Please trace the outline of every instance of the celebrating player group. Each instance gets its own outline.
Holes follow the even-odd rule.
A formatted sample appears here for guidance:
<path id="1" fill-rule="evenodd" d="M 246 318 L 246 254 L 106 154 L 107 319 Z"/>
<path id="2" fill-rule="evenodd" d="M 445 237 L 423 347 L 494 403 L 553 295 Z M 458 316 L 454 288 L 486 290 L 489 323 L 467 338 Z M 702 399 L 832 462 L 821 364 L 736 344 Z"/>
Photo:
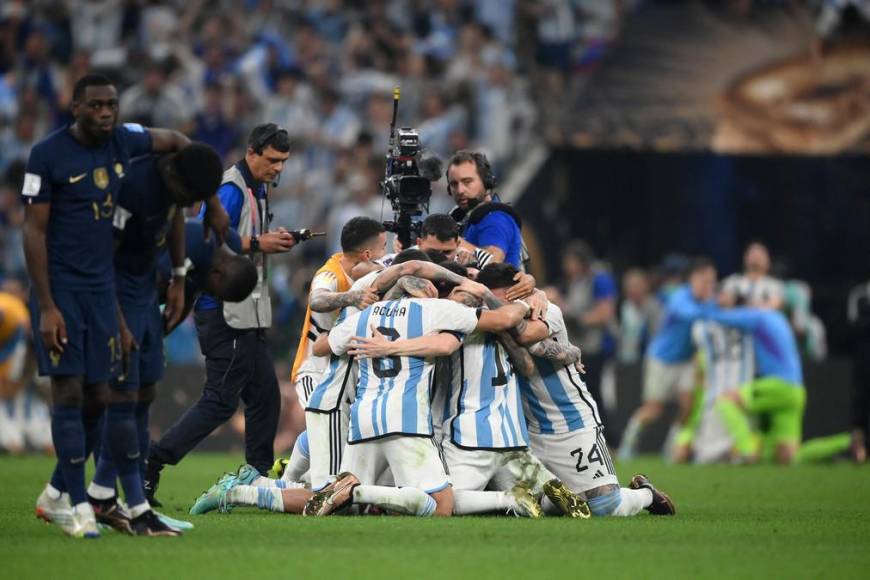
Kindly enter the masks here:
<path id="1" fill-rule="evenodd" d="M 216 151 L 177 132 L 119 123 L 117 91 L 107 78 L 89 74 L 78 81 L 73 92 L 73 124 L 50 134 L 31 150 L 21 197 L 25 205 L 24 247 L 31 284 L 30 312 L 39 372 L 51 378 L 53 439 L 58 464 L 36 502 L 37 516 L 79 539 L 100 537 L 99 523 L 131 535 L 177 536 L 193 525 L 155 512 L 161 470 L 176 463 L 245 403 L 247 463 L 212 486 L 190 508 L 192 515 L 244 506 L 313 516 L 366 513 L 442 516 L 492 513 L 530 517 L 674 514 L 674 503 L 640 474 L 620 488 L 596 403 L 585 386 L 580 350 L 570 343 L 562 313 L 524 272 L 520 217 L 496 197 L 493 172 L 481 153 L 459 152 L 448 163 L 447 182 L 458 208 L 450 215 L 430 214 L 415 231 L 416 244 L 386 257 L 387 233 L 382 223 L 362 216 L 349 220 L 341 230 L 341 252 L 330 257 L 313 278 L 292 377 L 307 423 L 288 460 L 274 461 L 272 446 L 278 426 L 280 395 L 265 331 L 271 326 L 268 255 L 287 252 L 309 234 L 270 227 L 269 192 L 290 152 L 288 132 L 270 123 L 253 129 L 244 158 L 225 170 Z M 207 364 L 202 398 L 156 443 L 149 442 L 149 411 L 164 370 L 163 340 L 192 311 Z M 91 483 L 85 481 L 85 464 L 93 455 L 97 468 Z M 185 218 L 185 208 L 201 206 L 198 218 Z"/>

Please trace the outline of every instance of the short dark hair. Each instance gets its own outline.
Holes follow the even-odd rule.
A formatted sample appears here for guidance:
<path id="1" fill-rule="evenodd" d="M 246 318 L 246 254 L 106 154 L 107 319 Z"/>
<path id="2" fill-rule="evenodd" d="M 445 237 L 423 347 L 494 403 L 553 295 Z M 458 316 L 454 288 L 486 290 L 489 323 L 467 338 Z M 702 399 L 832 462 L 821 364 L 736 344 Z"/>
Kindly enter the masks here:
<path id="1" fill-rule="evenodd" d="M 496 289 L 509 287 L 515 284 L 514 278 L 518 272 L 514 266 L 508 263 L 491 263 L 481 269 L 477 276 L 477 281 L 491 289 Z"/>
<path id="2" fill-rule="evenodd" d="M 371 218 L 359 216 L 351 219 L 343 226 L 341 233 L 341 247 L 344 252 L 358 251 L 364 243 L 385 231 L 384 226 L 379 222 Z"/>
<path id="3" fill-rule="evenodd" d="M 442 267 L 465 278 L 468 278 L 468 269 L 464 266 L 454 261 L 446 261 L 439 264 Z M 449 295 L 457 285 L 446 281 L 438 281 L 433 283 L 439 293 L 439 297 L 443 298 Z"/>
<path id="4" fill-rule="evenodd" d="M 74 101 L 79 101 L 84 97 L 85 89 L 91 86 L 113 86 L 112 81 L 107 77 L 101 74 L 89 73 L 77 80 L 73 88 L 72 99 Z"/>
<path id="5" fill-rule="evenodd" d="M 444 214 L 430 214 L 422 223 L 420 237 L 425 238 L 433 234 L 439 241 L 446 242 L 454 240 L 458 238 L 460 234 L 459 225 L 450 215 Z"/>
<path id="6" fill-rule="evenodd" d="M 222 273 L 221 287 L 216 289 L 216 297 L 223 301 L 230 302 L 240 302 L 249 296 L 256 286 L 258 278 L 257 268 L 249 258 L 242 256 L 225 256 L 218 265 Z"/>
<path id="7" fill-rule="evenodd" d="M 398 253 L 394 258 L 391 265 L 397 265 L 414 260 L 426 262 L 431 262 L 430 256 L 424 251 L 414 248 L 408 248 Z"/>
<path id="8" fill-rule="evenodd" d="M 265 149 L 270 146 L 277 151 L 284 153 L 289 152 L 291 147 L 291 143 L 288 131 L 274 123 L 266 123 L 256 126 L 251 132 L 248 139 L 248 147 L 258 154 L 262 154 Z"/>
<path id="9" fill-rule="evenodd" d="M 220 156 L 215 149 L 204 143 L 195 142 L 190 144 L 177 153 L 173 159 L 173 164 L 182 183 L 199 200 L 207 198 L 216 192 L 221 183 L 223 172 L 223 166 Z"/>
<path id="10" fill-rule="evenodd" d="M 466 163 L 474 163 L 478 176 L 486 189 L 491 189 L 495 187 L 495 179 L 490 162 L 484 154 L 467 150 L 459 150 L 453 154 L 448 163 L 448 172 L 449 167 Z M 449 179 L 448 181 L 448 189 L 449 187 Z"/>
<path id="11" fill-rule="evenodd" d="M 716 269 L 713 262 L 710 258 L 703 256 L 699 257 L 695 257 L 690 260 L 687 271 L 688 275 L 691 275 L 703 270 L 710 268 Z"/>

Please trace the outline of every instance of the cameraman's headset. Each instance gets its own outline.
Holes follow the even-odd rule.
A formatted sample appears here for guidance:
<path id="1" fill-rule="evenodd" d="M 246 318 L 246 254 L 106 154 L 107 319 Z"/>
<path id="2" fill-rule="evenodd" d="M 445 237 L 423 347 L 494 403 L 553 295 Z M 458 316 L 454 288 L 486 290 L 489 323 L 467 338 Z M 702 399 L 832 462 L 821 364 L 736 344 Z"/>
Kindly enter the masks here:
<path id="1" fill-rule="evenodd" d="M 469 154 L 472 158 L 477 170 L 479 176 L 486 191 L 490 191 L 494 190 L 497 184 L 497 180 L 492 170 L 491 164 L 483 153 L 475 152 L 470 152 Z M 450 196 L 452 196 L 452 186 L 451 188 L 448 178 L 447 185 L 447 191 Z"/>

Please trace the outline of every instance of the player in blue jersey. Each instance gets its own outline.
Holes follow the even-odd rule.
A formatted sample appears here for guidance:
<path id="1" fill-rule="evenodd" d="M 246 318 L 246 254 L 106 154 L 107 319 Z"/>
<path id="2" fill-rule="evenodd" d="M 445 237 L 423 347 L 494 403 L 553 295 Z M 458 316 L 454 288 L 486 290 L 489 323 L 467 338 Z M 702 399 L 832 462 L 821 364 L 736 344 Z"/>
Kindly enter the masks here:
<path id="1" fill-rule="evenodd" d="M 170 255 L 174 274 L 168 292 L 168 299 L 164 315 L 169 326 L 177 324 L 184 309 L 185 237 L 183 209 L 212 196 L 219 186 L 223 170 L 220 156 L 210 146 L 194 143 L 178 152 L 161 156 L 152 155 L 139 157 L 131 162 L 118 194 L 114 219 L 116 247 L 115 254 L 115 282 L 119 306 L 137 346 L 130 354 L 124 378 L 111 382 L 103 432 L 103 442 L 94 478 L 87 491 L 98 521 L 123 532 L 139 535 L 177 535 L 176 531 L 162 523 L 153 512 L 145 498 L 141 470 L 148 447 L 147 421 L 137 421 L 137 404 L 142 400 L 153 400 L 156 382 L 163 376 L 163 326 L 158 299 L 156 268 L 158 254 L 165 250 Z M 119 478 L 130 513 L 120 509 L 115 492 L 115 480 Z"/>
<path id="2" fill-rule="evenodd" d="M 74 84 L 72 104 L 73 124 L 52 133 L 33 147 L 27 165 L 21 198 L 25 205 L 24 249 L 32 287 L 31 308 L 35 347 L 40 373 L 52 376 L 52 432 L 59 465 L 37 502 L 37 515 L 59 524 L 66 533 L 78 537 L 99 537 L 94 515 L 85 493 L 84 463 L 96 439 L 107 383 L 120 372 L 126 346 L 131 344 L 129 333 L 123 333 L 117 314 L 113 279 L 112 244 L 112 221 L 120 183 L 133 157 L 152 152 L 173 152 L 188 144 L 188 139 L 175 131 L 145 128 L 135 124 L 116 126 L 118 111 L 117 91 L 108 79 L 98 75 L 87 75 Z"/>
<path id="3" fill-rule="evenodd" d="M 658 331 L 647 350 L 644 367 L 643 404 L 633 414 L 623 434 L 618 456 L 622 460 L 628 460 L 635 456 L 643 430 L 660 417 L 667 401 L 676 398 L 680 407 L 678 424 L 685 423 L 691 413 L 693 399 L 694 381 L 692 325 L 713 307 L 712 299 L 716 284 L 716 271 L 711 261 L 701 258 L 693 261 L 689 268 L 688 283 L 672 293 L 667 303 L 663 319 Z"/>
<path id="4" fill-rule="evenodd" d="M 756 367 L 756 378 L 736 391 L 726 394 L 716 403 L 716 407 L 734 441 L 734 452 L 739 460 L 755 461 L 761 457 L 775 458 L 778 463 L 787 464 L 792 462 L 801 442 L 802 424 L 806 398 L 799 352 L 792 329 L 784 315 L 777 311 L 754 308 L 735 308 L 712 311 L 709 315 L 709 319 L 725 326 L 739 329 L 752 337 Z M 766 415 L 770 426 L 762 436 L 754 432 L 750 424 L 748 415 Z"/>

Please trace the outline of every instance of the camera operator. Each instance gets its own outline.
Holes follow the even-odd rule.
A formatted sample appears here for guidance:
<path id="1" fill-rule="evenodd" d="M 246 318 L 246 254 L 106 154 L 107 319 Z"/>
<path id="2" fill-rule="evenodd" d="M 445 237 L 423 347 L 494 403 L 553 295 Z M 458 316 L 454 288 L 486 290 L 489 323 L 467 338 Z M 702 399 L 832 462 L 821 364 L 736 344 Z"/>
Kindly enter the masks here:
<path id="1" fill-rule="evenodd" d="M 241 238 L 241 250 L 257 265 L 258 282 L 250 296 L 238 303 L 221 302 L 203 293 L 197 302 L 194 315 L 201 349 L 206 359 L 206 380 L 202 396 L 150 449 L 145 484 L 147 494 L 152 504 L 163 465 L 175 465 L 215 429 L 230 419 L 237 409 L 239 397 L 245 404 L 245 421 L 246 461 L 265 474 L 273 463 L 273 445 L 280 413 L 280 392 L 266 333 L 271 324 L 271 305 L 267 280 L 268 268 L 267 254 L 288 252 L 297 241 L 284 227 L 271 232 L 268 193 L 268 185 L 275 182 L 289 156 L 290 139 L 287 131 L 272 123 L 257 126 L 251 132 L 245 157 L 224 172 L 218 196 L 230 217 L 231 225 Z M 184 275 L 183 271 L 172 275 Z"/>
<path id="2" fill-rule="evenodd" d="M 490 164 L 484 154 L 460 149 L 449 161 L 447 172 L 448 193 L 454 197 L 457 207 L 450 213 L 462 226 L 465 241 L 492 254 L 494 262 L 502 262 L 509 263 L 518 269 L 523 269 L 523 243 L 521 235 L 521 219 L 513 208 L 500 202 L 494 191 L 495 179 Z"/>

